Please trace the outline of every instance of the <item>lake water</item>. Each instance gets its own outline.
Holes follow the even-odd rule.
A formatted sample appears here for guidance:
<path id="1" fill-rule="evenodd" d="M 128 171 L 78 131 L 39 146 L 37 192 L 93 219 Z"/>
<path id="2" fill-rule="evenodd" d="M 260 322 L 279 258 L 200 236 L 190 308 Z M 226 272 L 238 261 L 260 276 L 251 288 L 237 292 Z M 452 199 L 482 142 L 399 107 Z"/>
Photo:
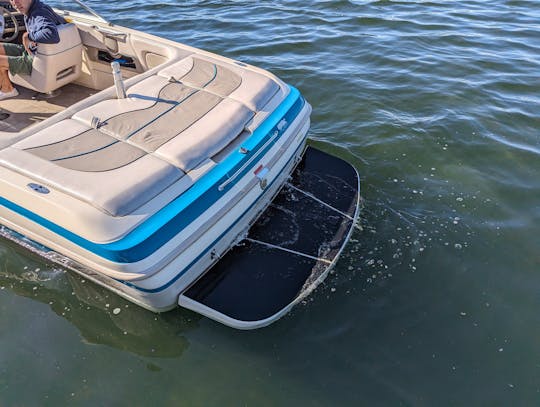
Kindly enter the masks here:
<path id="1" fill-rule="evenodd" d="M 313 106 L 311 144 L 350 161 L 362 175 L 363 218 L 332 275 L 302 304 L 271 327 L 249 332 L 236 331 L 182 309 L 156 316 L 38 258 L 8 242 L 0 240 L 0 404 L 4 406 L 114 405 L 205 406 L 389 406 L 540 405 L 540 24 L 539 0 L 398 1 L 162 1 L 120 0 L 106 4 L 88 3 L 114 22 L 198 47 L 268 69 L 299 89 Z"/>

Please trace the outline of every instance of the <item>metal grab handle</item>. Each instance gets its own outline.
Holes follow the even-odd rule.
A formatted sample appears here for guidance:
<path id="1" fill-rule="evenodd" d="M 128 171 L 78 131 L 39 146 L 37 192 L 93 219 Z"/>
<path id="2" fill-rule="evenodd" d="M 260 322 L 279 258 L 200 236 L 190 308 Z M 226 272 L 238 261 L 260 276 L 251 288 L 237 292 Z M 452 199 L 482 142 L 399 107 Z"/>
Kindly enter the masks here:
<path id="1" fill-rule="evenodd" d="M 263 146 L 259 150 L 256 154 L 255 154 L 234 173 L 230 178 L 225 181 L 220 185 L 219 184 L 218 190 L 221 191 L 229 184 L 235 180 L 239 175 L 242 172 L 257 158 L 261 155 L 262 151 L 280 134 L 279 130 L 276 130 Z"/>
<path id="2" fill-rule="evenodd" d="M 100 33 L 101 33 L 104 37 L 114 39 L 122 42 L 126 42 L 125 41 L 127 37 L 127 34 L 122 32 L 116 31 L 115 31 L 97 26 L 96 26 L 91 27 Z"/>

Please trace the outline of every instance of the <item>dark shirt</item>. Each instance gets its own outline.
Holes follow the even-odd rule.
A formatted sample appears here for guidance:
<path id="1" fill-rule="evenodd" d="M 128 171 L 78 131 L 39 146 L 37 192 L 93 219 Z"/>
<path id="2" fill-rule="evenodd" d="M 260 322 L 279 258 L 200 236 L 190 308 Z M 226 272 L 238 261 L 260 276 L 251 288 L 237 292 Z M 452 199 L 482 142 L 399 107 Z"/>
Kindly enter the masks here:
<path id="1" fill-rule="evenodd" d="M 58 43 L 60 40 L 57 28 L 56 27 L 57 25 L 66 23 L 63 17 L 56 14 L 51 7 L 43 3 L 39 0 L 33 0 L 33 1 L 27 13 L 24 17 L 26 27 L 30 40 L 38 43 L 53 44 Z"/>

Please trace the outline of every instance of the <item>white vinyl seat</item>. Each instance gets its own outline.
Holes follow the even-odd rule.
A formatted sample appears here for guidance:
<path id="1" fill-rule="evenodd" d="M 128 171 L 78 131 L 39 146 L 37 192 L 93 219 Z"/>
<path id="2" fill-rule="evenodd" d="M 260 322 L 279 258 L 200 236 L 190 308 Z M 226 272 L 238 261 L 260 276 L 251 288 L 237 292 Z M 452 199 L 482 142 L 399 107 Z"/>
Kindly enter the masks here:
<path id="1" fill-rule="evenodd" d="M 60 39 L 59 43 L 55 44 L 38 44 L 38 48 L 33 61 L 32 71 L 30 75 L 19 74 L 10 76 L 14 83 L 41 93 L 46 93 L 51 92 L 73 81 L 78 78 L 81 72 L 82 58 L 82 42 L 77 27 L 73 24 L 70 23 L 57 26 Z"/>

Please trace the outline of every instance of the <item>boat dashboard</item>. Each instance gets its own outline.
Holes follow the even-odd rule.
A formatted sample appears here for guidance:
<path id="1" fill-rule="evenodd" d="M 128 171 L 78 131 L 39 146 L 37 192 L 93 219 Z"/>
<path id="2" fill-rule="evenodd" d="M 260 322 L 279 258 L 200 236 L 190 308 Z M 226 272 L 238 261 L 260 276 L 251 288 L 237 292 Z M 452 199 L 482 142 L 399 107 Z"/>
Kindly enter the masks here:
<path id="1" fill-rule="evenodd" d="M 0 41 L 4 42 L 13 40 L 18 37 L 16 35 L 25 31 L 26 31 L 23 14 L 18 11 L 11 5 L 9 1 L 0 1 L 0 9 L 3 15 L 3 21 L 0 21 L 0 32 L 2 37 Z"/>

